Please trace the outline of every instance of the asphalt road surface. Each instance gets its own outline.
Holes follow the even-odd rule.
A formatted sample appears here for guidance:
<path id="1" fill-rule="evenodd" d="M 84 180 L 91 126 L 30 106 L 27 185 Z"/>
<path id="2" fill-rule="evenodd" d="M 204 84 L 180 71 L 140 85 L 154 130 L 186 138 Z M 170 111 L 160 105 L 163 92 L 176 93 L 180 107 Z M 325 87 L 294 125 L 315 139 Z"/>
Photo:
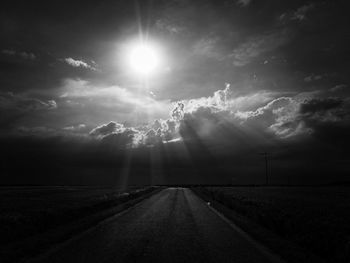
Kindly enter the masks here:
<path id="1" fill-rule="evenodd" d="M 37 260 L 35 262 L 62 262 L 66 263 L 71 262 L 77 263 L 84 262 L 114 262 L 234 262 L 238 263 L 245 262 L 274 262 L 272 258 L 266 254 L 252 242 L 214 212 L 208 205 L 196 196 L 191 190 L 183 188 L 168 188 L 140 203 L 123 214 L 109 220 L 63 245 Z"/>

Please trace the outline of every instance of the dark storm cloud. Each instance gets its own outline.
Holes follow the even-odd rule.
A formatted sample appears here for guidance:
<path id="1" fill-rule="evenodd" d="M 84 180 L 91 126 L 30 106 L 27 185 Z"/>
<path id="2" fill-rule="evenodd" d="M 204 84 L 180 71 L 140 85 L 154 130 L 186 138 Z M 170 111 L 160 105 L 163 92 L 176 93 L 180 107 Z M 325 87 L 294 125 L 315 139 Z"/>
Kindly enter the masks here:
<path id="1" fill-rule="evenodd" d="M 101 141 L 102 144 L 111 149 L 122 149 L 127 147 L 131 147 L 134 143 L 134 138 L 137 133 L 137 131 L 133 129 L 125 129 L 122 131 L 118 132 L 114 132 L 103 137 Z"/>
<path id="2" fill-rule="evenodd" d="M 324 99 L 312 99 L 305 102 L 301 104 L 300 111 L 303 114 L 312 114 L 320 112 L 325 112 L 334 109 L 338 108 L 343 105 L 343 101 L 339 98 L 328 98 Z"/>
<path id="3" fill-rule="evenodd" d="M 107 124 L 102 125 L 97 127 L 90 131 L 89 135 L 100 139 L 102 144 L 112 149 L 117 149 L 136 146 L 139 142 L 138 134 L 141 132 L 133 128 L 124 127 L 124 125 L 112 121 Z"/>

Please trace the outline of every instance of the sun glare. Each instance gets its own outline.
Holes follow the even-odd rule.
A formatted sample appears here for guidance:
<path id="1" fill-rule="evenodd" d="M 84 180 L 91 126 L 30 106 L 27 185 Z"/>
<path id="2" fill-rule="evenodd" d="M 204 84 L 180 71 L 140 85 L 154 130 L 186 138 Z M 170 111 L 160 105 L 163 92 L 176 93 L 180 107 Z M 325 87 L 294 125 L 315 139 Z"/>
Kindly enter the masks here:
<path id="1" fill-rule="evenodd" d="M 139 75 L 143 76 L 147 76 L 153 74 L 158 69 L 160 61 L 160 57 L 159 53 L 155 47 L 149 44 L 145 43 L 141 43 L 134 45 L 130 50 L 130 51 L 128 59 L 129 65 L 133 72 Z"/>

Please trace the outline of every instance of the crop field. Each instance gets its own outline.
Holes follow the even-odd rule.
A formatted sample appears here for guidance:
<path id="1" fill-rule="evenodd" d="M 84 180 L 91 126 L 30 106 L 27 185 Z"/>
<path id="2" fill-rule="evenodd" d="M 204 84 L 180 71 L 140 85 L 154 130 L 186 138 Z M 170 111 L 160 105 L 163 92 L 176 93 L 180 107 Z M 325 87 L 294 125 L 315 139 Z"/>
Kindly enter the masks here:
<path id="1" fill-rule="evenodd" d="M 350 187 L 203 187 L 199 190 L 215 200 L 277 234 L 284 239 L 291 241 L 311 251 L 329 262 L 350 262 Z"/>

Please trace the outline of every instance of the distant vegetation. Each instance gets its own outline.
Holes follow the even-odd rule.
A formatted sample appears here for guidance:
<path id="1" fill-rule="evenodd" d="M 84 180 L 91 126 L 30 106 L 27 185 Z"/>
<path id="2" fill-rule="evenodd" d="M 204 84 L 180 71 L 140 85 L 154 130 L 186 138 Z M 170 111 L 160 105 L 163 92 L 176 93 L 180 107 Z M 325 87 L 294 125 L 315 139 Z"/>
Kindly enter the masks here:
<path id="1" fill-rule="evenodd" d="M 307 249 L 328 262 L 350 262 L 350 187 L 195 187 L 194 190 L 218 202 L 278 235 L 284 239 L 291 241 L 303 248 Z"/>

